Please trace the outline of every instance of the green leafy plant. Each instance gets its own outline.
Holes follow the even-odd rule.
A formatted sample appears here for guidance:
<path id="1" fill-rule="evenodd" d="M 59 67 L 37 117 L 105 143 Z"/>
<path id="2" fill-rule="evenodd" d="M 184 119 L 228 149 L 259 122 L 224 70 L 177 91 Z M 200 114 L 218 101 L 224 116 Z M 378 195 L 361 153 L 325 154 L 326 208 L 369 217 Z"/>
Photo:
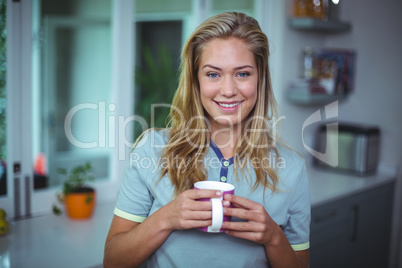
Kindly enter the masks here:
<path id="1" fill-rule="evenodd" d="M 65 195 L 67 195 L 72 192 L 84 192 L 88 191 L 88 187 L 85 186 L 86 183 L 94 180 L 94 177 L 89 173 L 92 171 L 92 167 L 90 163 L 88 162 L 84 165 L 80 165 L 73 168 L 72 168 L 69 173 L 66 169 L 62 168 L 58 168 L 58 173 L 62 175 L 66 176 L 69 178 L 64 182 L 63 187 L 63 191 L 61 192 Z"/>
<path id="2" fill-rule="evenodd" d="M 151 127 L 165 127 L 167 118 L 169 112 L 169 108 L 158 109 L 158 112 L 153 115 L 153 125 L 151 125 L 152 114 L 151 105 L 154 104 L 170 104 L 177 86 L 178 78 L 177 68 L 175 68 L 174 60 L 172 55 L 165 44 L 160 44 L 157 51 L 154 55 L 149 46 L 144 45 L 143 48 L 142 53 L 144 60 L 144 68 L 136 67 L 136 83 L 138 87 L 137 90 L 136 97 L 138 101 L 135 105 L 135 113 L 144 118 Z M 135 129 L 134 132 L 136 137 L 143 131 L 140 129 Z"/>
<path id="3" fill-rule="evenodd" d="M 64 197 L 71 193 L 81 193 L 92 192 L 94 188 L 87 186 L 87 182 L 95 180 L 91 173 L 92 169 L 92 165 L 88 162 L 83 165 L 76 166 L 68 171 L 67 169 L 61 168 L 58 169 L 58 173 L 62 175 L 67 177 L 63 184 L 62 192 L 57 194 L 59 202 L 63 203 Z M 61 214 L 61 210 L 55 203 L 53 206 L 53 212 L 57 215 Z M 92 199 L 89 195 L 85 202 L 88 203 L 92 202 Z"/>

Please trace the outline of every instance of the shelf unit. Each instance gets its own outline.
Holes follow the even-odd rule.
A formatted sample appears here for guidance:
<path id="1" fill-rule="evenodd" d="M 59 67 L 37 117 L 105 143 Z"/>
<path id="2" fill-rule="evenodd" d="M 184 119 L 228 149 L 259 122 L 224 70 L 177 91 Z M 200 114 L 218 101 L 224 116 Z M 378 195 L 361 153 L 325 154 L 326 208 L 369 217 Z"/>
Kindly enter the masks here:
<path id="1" fill-rule="evenodd" d="M 323 20 L 311 18 L 291 18 L 289 19 L 289 23 L 290 27 L 296 30 L 302 30 L 326 32 L 335 33 L 340 32 L 346 32 L 351 30 L 351 24 L 347 22 L 343 22 L 338 20 Z"/>
<path id="2" fill-rule="evenodd" d="M 289 27 L 295 30 L 303 31 L 307 31 L 332 34 L 339 33 L 344 33 L 350 31 L 352 27 L 350 23 L 334 19 L 330 20 L 322 20 L 313 18 L 305 17 L 292 17 L 288 19 Z M 301 90 L 297 90 L 289 88 L 286 93 L 286 97 L 289 102 L 297 105 L 304 106 L 314 106 L 325 105 L 335 101 L 340 100 L 346 99 L 347 95 L 343 94 L 310 93 L 308 87 Z"/>
<path id="3" fill-rule="evenodd" d="M 322 93 L 310 93 L 302 91 L 294 90 L 288 90 L 286 94 L 286 96 L 289 102 L 299 105 L 304 106 L 313 106 L 324 105 L 328 104 L 337 100 L 341 100 L 346 98 L 346 96 L 342 94 L 331 94 L 333 95 Z"/>

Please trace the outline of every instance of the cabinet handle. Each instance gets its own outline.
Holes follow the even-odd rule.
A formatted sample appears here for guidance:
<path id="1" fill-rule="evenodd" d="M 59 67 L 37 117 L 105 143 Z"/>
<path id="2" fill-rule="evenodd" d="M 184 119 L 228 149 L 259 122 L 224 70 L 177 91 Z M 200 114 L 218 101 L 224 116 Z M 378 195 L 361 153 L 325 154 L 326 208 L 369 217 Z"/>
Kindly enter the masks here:
<path id="1" fill-rule="evenodd" d="M 314 218 L 314 221 L 318 223 L 321 222 L 325 221 L 332 218 L 333 217 L 337 215 L 337 211 L 336 210 L 332 211 L 333 212 L 326 214 L 328 215 L 319 216 Z"/>
<path id="2" fill-rule="evenodd" d="M 350 237 L 350 241 L 352 242 L 356 241 L 358 237 L 358 233 L 359 217 L 359 207 L 358 205 L 354 205 L 352 208 L 353 214 L 353 224 L 352 235 Z"/>
<path id="3" fill-rule="evenodd" d="M 31 216 L 31 182 L 30 177 L 31 176 L 27 175 L 25 177 L 25 216 Z"/>

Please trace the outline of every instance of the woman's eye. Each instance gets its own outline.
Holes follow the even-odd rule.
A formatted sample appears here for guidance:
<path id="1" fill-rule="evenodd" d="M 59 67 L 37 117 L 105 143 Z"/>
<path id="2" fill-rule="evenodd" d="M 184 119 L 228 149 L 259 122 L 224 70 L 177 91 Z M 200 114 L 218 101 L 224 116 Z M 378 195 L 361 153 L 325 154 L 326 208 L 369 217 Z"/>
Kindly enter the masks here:
<path id="1" fill-rule="evenodd" d="M 207 76 L 211 78 L 216 78 L 220 76 L 216 73 L 208 73 Z"/>
<path id="2" fill-rule="evenodd" d="M 242 77 L 248 77 L 249 75 L 249 73 L 245 72 L 241 72 L 240 74 L 239 72 L 237 76 L 240 77 L 244 78 Z"/>

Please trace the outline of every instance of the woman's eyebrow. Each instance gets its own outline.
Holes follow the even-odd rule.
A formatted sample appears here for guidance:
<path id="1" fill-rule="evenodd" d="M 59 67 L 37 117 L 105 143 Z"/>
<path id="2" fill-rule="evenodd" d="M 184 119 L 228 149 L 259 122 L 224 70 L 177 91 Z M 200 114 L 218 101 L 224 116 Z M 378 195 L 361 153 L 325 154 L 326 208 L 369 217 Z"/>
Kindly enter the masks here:
<path id="1" fill-rule="evenodd" d="M 234 69 L 237 70 L 248 68 L 254 69 L 254 67 L 250 65 L 245 65 L 237 67 Z"/>
<path id="2" fill-rule="evenodd" d="M 218 70 L 223 70 L 221 68 L 208 64 L 205 65 L 201 68 L 203 69 L 209 67 L 210 68 Z"/>
<path id="3" fill-rule="evenodd" d="M 234 68 L 234 70 L 239 70 L 247 68 L 251 68 L 254 69 L 254 67 L 250 65 L 242 65 L 244 66 L 239 66 Z M 208 64 L 205 65 L 201 68 L 203 69 L 208 67 L 210 68 L 218 70 L 222 70 L 221 68 Z"/>

